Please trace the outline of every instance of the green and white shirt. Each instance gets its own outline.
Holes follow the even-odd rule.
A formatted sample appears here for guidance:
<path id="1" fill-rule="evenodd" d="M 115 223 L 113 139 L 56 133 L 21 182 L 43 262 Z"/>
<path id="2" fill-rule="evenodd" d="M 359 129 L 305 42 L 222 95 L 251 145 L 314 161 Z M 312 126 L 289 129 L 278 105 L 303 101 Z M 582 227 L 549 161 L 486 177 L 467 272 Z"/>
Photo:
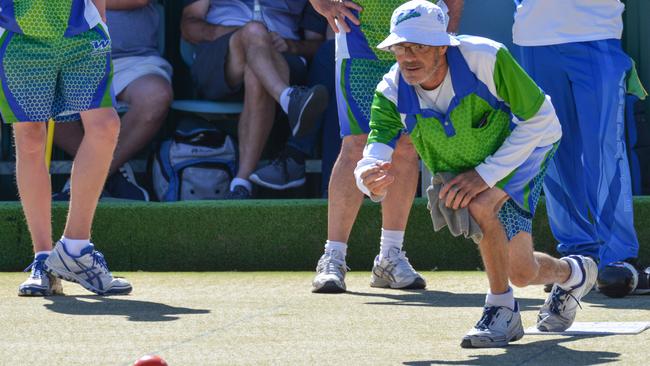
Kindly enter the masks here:
<path id="1" fill-rule="evenodd" d="M 503 45 L 485 38 L 461 35 L 459 47 L 449 47 L 447 51 L 448 73 L 444 81 L 436 90 L 430 91 L 410 86 L 403 81 L 397 63 L 384 77 L 377 88 L 372 107 L 368 143 L 355 171 L 358 186 L 365 193 L 370 195 L 360 178 L 363 172 L 381 161 L 390 161 L 395 143 L 404 131 L 409 134 L 416 149 L 427 167 L 434 173 L 445 171 L 459 173 L 474 168 L 491 188 L 521 165 L 537 147 L 549 146 L 561 138 L 561 127 L 549 98 L 522 69 Z"/>
<path id="2" fill-rule="evenodd" d="M 102 21 L 99 13 L 92 0 L 0 0 L 0 30 L 4 29 L 8 31 L 38 38 L 49 38 L 72 37 L 93 28 Z"/>

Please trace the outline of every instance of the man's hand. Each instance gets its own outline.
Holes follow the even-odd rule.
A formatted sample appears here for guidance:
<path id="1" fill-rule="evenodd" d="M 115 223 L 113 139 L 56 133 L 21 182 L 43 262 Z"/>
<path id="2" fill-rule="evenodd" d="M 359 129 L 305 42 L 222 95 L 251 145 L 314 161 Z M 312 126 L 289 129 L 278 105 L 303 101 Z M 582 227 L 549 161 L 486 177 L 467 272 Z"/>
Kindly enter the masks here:
<path id="1" fill-rule="evenodd" d="M 326 18 L 330 26 L 334 32 L 338 33 L 339 29 L 336 24 L 336 20 L 337 18 L 341 27 L 346 33 L 350 31 L 350 29 L 345 20 L 346 18 L 356 25 L 360 24 L 358 18 L 352 13 L 351 9 L 361 11 L 362 7 L 351 1 L 341 0 L 309 0 L 316 11 Z"/>
<path id="2" fill-rule="evenodd" d="M 275 50 L 281 53 L 289 51 L 289 47 L 288 42 L 277 33 L 275 32 L 270 32 L 270 35 L 272 39 L 273 46 Z"/>
<path id="3" fill-rule="evenodd" d="M 439 194 L 439 199 L 444 200 L 446 207 L 454 209 L 463 208 L 467 207 L 471 200 L 477 196 L 482 192 L 490 188 L 476 171 L 473 169 L 458 175 L 444 185 Z"/>
<path id="4" fill-rule="evenodd" d="M 385 196 L 390 185 L 394 182 L 395 178 L 389 171 L 393 165 L 389 162 L 377 162 L 375 166 L 364 171 L 361 176 L 363 183 L 373 195 L 382 197 Z"/>

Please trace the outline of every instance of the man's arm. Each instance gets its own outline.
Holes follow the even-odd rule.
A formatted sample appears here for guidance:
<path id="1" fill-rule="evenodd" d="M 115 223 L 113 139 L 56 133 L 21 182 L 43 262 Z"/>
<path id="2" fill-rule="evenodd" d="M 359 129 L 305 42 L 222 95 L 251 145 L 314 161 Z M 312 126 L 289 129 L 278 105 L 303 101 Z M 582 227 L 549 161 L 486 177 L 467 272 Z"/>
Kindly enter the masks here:
<path id="1" fill-rule="evenodd" d="M 150 2 L 150 0 L 105 0 L 107 10 L 132 10 L 141 8 L 147 6 Z"/>
<path id="2" fill-rule="evenodd" d="M 461 18 L 464 4 L 464 0 L 444 0 L 444 1 L 448 8 L 449 21 L 447 31 L 453 33 L 458 33 Z"/>
<path id="3" fill-rule="evenodd" d="M 105 12 L 106 8 L 106 0 L 93 0 L 93 2 L 99 13 L 103 21 L 106 22 L 106 16 Z"/>
<path id="4" fill-rule="evenodd" d="M 305 40 L 285 40 L 287 47 L 286 52 L 309 58 L 313 57 L 324 40 L 324 36 L 316 32 L 305 30 Z M 284 53 L 285 51 L 277 50 Z"/>
<path id="5" fill-rule="evenodd" d="M 210 3 L 209 0 L 198 0 L 184 7 L 181 22 L 181 32 L 184 39 L 191 43 L 198 43 L 215 40 L 221 36 L 233 31 L 238 27 L 230 27 L 215 25 L 209 23 L 205 21 L 205 16 L 208 11 Z"/>

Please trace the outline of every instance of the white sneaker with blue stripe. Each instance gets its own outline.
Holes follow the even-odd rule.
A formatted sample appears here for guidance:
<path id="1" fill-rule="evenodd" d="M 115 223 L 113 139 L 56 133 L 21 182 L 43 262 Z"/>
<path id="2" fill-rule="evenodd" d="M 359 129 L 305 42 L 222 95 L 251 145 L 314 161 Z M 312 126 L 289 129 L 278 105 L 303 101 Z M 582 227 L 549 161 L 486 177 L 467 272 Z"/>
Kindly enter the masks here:
<path id="1" fill-rule="evenodd" d="M 461 348 L 484 348 L 503 347 L 522 338 L 524 334 L 519 308 L 519 304 L 515 301 L 515 310 L 505 307 L 486 304 L 481 318 L 477 323 L 463 338 L 461 344 Z"/>
<path id="2" fill-rule="evenodd" d="M 47 296 L 64 294 L 60 280 L 48 274 L 45 269 L 45 262 L 48 256 L 47 254 L 39 254 L 34 260 L 25 270 L 26 272 L 31 270 L 30 275 L 26 281 L 19 285 L 18 296 Z"/>
<path id="3" fill-rule="evenodd" d="M 126 280 L 122 278 L 114 278 L 110 271 L 102 253 L 94 249 L 92 244 L 82 250 L 79 256 L 74 256 L 68 253 L 63 242 L 59 241 L 45 262 L 46 268 L 52 275 L 72 282 L 76 282 L 88 290 L 99 295 L 129 294 L 132 290 L 131 284 Z"/>

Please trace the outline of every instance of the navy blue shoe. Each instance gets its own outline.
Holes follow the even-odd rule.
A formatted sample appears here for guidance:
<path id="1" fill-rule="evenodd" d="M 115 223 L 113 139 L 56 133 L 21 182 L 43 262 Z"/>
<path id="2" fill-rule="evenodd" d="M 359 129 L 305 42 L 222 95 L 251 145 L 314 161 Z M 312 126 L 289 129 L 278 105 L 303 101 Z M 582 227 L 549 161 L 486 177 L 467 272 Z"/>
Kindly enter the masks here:
<path id="1" fill-rule="evenodd" d="M 128 163 L 125 163 L 117 172 L 108 177 L 105 185 L 105 189 L 109 196 L 114 198 L 145 201 L 150 200 L 147 190 L 140 186 L 137 182 L 133 171 L 131 167 Z"/>

